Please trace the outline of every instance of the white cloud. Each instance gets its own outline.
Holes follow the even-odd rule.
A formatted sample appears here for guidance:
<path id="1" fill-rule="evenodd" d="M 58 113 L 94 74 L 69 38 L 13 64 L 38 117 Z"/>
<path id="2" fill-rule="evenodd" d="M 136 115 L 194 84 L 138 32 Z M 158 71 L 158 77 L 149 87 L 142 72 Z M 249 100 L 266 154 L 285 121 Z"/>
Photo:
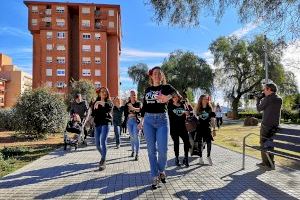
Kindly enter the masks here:
<path id="1" fill-rule="evenodd" d="M 252 22 L 245 25 L 245 26 L 239 29 L 234 31 L 230 34 L 228 35 L 230 36 L 234 36 L 238 38 L 241 38 L 246 35 L 253 30 L 257 28 L 260 23 L 261 22 Z"/>
<path id="2" fill-rule="evenodd" d="M 123 48 L 123 50 L 121 56 L 121 61 L 130 61 L 135 58 L 140 58 L 138 59 L 145 58 L 143 59 L 150 58 L 163 58 L 168 56 L 169 54 L 170 53 L 160 52 L 146 51 L 142 50 L 127 48 Z"/>
<path id="3" fill-rule="evenodd" d="M 12 27 L 7 26 L 5 27 L 0 27 L 0 35 L 10 35 L 14 36 L 21 37 L 23 38 L 24 36 L 29 37 L 31 37 L 31 35 L 29 31 L 24 31 L 20 29 Z"/>
<path id="4" fill-rule="evenodd" d="M 295 74 L 298 88 L 299 91 L 300 89 L 300 40 L 298 40 L 294 42 L 289 44 L 287 48 L 283 51 L 282 63 L 287 70 L 291 71 Z"/>

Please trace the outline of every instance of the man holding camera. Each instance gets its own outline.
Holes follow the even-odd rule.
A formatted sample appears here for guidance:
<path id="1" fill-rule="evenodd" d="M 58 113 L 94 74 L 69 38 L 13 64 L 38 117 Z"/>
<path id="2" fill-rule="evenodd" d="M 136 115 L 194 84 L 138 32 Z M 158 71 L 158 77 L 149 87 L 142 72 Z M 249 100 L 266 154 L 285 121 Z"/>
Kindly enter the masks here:
<path id="1" fill-rule="evenodd" d="M 268 141 L 270 142 L 275 130 L 278 128 L 280 120 L 282 101 L 281 97 L 276 94 L 277 90 L 277 88 L 276 84 L 272 83 L 269 83 L 265 84 L 264 89 L 262 94 L 258 96 L 256 96 L 257 101 L 257 105 L 256 105 L 258 112 L 263 111 L 263 115 L 260 132 L 260 143 L 262 150 L 263 148 L 274 149 L 273 147 L 266 145 Z M 268 155 L 265 152 L 261 151 L 262 161 L 262 163 L 257 164 L 257 166 L 269 168 L 269 169 L 273 167 L 274 165 L 274 155 Z M 269 159 L 268 161 L 268 156 L 269 156 L 270 161 Z"/>

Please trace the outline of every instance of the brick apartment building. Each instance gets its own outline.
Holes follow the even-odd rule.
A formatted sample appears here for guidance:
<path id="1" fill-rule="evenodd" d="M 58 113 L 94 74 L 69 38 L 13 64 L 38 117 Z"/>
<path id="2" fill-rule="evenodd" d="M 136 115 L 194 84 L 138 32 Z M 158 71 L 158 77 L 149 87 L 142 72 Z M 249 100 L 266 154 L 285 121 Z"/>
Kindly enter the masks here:
<path id="1" fill-rule="evenodd" d="M 88 79 L 92 81 L 96 87 L 105 86 L 110 90 L 111 96 L 115 96 L 119 95 L 119 57 L 121 50 L 121 27 L 120 6 L 116 5 L 76 3 L 40 2 L 34 1 L 24 1 L 28 9 L 29 16 L 28 27 L 33 36 L 33 88 L 41 86 L 52 86 L 57 93 L 66 93 L 71 80 Z"/>
<path id="2" fill-rule="evenodd" d="M 0 53 L 0 107 L 3 108 L 9 108 L 15 105 L 20 94 L 21 94 L 27 89 L 31 89 L 32 87 L 32 76 L 27 73 L 20 70 L 14 65 L 13 66 L 12 60 L 10 57 Z"/>

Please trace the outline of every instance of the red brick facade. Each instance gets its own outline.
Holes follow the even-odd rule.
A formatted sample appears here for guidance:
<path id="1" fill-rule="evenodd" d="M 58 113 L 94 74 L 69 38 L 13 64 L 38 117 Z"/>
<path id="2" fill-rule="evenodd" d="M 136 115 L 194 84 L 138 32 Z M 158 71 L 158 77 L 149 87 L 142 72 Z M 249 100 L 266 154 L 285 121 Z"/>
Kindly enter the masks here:
<path id="1" fill-rule="evenodd" d="M 119 58 L 121 47 L 121 29 L 120 6 L 116 5 L 73 3 L 39 2 L 33 1 L 24 1 L 28 8 L 29 18 L 28 27 L 33 36 L 33 88 L 46 85 L 53 87 L 58 93 L 66 93 L 71 80 L 87 79 L 92 80 L 96 87 L 103 86 L 108 87 L 112 96 L 119 96 Z"/>

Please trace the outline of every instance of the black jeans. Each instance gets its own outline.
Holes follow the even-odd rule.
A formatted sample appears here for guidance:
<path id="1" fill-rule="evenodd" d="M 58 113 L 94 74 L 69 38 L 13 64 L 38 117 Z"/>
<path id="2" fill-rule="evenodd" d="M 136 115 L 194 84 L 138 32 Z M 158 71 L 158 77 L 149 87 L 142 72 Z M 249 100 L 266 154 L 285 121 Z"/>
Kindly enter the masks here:
<path id="1" fill-rule="evenodd" d="M 220 125 L 221 126 L 223 122 L 222 117 L 217 117 L 216 120 L 218 129 L 219 127 L 220 129 Z"/>
<path id="2" fill-rule="evenodd" d="M 172 130 L 170 131 L 172 139 L 174 143 L 174 148 L 175 156 L 178 157 L 179 155 L 179 146 L 180 144 L 179 137 L 183 140 L 184 146 L 184 151 L 185 157 L 188 157 L 189 150 L 190 146 L 189 137 L 187 131 L 183 130 L 182 131 L 178 130 Z"/>
<path id="3" fill-rule="evenodd" d="M 267 140 L 272 141 L 274 140 L 270 139 L 273 135 L 272 131 L 272 127 L 266 126 L 262 124 L 261 123 L 260 136 L 260 147 L 263 148 L 264 148 L 264 144 Z M 269 159 L 268 161 L 267 154 L 265 152 L 261 151 L 262 162 L 266 165 L 270 166 Z M 274 165 L 274 156 L 273 154 L 269 154 L 270 158 Z M 271 150 L 274 150 L 274 147 L 270 147 L 267 149 Z"/>

